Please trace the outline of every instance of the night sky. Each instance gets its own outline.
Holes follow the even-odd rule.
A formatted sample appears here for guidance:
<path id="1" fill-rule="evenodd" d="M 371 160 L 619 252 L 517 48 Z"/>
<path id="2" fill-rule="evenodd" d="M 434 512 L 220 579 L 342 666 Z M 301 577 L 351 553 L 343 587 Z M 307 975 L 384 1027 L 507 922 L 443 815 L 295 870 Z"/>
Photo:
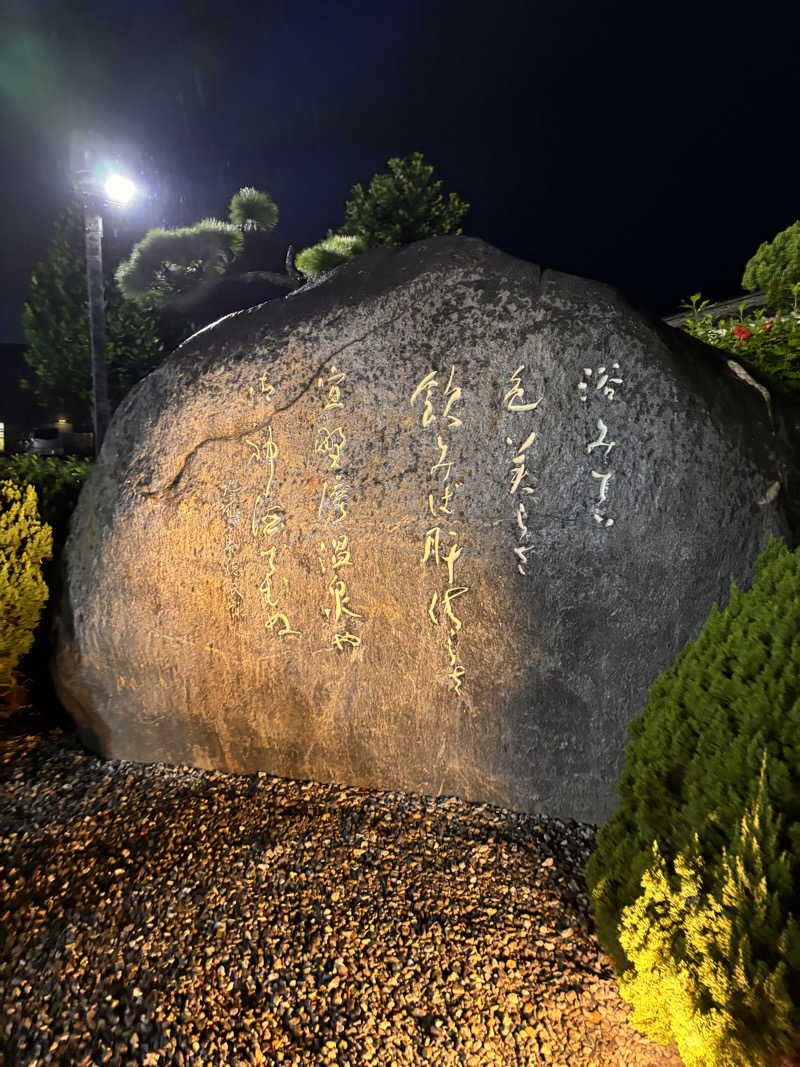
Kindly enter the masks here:
<path id="1" fill-rule="evenodd" d="M 225 218 L 230 197 L 244 184 L 268 190 L 282 213 L 274 235 L 277 267 L 290 241 L 300 250 L 344 223 L 344 205 L 354 182 L 367 183 L 389 158 L 420 150 L 444 184 L 471 204 L 462 229 L 509 253 L 548 267 L 611 283 L 665 316 L 696 291 L 715 301 L 738 295 L 745 263 L 760 245 L 800 217 L 797 120 L 800 95 L 800 18 L 782 4 L 604 2 L 581 0 L 476 3 L 471 0 L 319 0 L 242 2 L 71 0 L 4 0 L 0 6 L 0 132 L 3 146 L 0 343 L 23 340 L 19 319 L 32 267 L 46 250 L 49 229 L 69 193 L 68 138 L 70 129 L 92 129 L 108 137 L 147 193 L 127 215 L 106 219 L 110 247 L 128 251 L 151 225 L 185 225 L 210 214 Z"/>

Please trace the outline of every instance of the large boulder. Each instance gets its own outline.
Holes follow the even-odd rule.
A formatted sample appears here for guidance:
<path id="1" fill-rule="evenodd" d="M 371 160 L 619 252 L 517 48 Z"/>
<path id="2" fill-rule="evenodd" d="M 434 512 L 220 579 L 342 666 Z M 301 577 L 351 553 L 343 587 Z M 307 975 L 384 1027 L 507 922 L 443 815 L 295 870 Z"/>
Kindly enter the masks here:
<path id="1" fill-rule="evenodd" d="M 628 724 L 645 706 L 650 685 L 699 630 L 714 602 L 727 603 L 731 575 L 748 588 L 753 562 L 772 534 L 796 545 L 795 407 L 726 356 L 651 318 L 610 287 L 512 258 L 478 240 L 460 236 L 371 252 L 291 295 L 224 318 L 191 338 L 128 396 L 117 412 L 72 520 L 53 676 L 85 743 L 105 756 L 441 794 L 596 822 L 612 814 Z"/>

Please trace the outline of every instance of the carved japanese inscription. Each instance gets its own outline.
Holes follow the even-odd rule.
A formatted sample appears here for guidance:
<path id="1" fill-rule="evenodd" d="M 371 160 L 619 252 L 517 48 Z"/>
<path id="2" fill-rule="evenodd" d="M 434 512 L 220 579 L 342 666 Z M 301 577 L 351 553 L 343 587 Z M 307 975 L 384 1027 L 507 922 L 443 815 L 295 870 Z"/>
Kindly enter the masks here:
<path id="1" fill-rule="evenodd" d="M 357 631 L 358 625 L 364 618 L 363 612 L 354 609 L 348 587 L 350 576 L 349 568 L 354 568 L 348 534 L 342 529 L 334 529 L 347 518 L 350 489 L 343 470 L 342 455 L 346 445 L 344 390 L 346 373 L 332 363 L 324 375 L 317 378 L 317 387 L 323 394 L 322 416 L 314 446 L 315 455 L 321 458 L 323 466 L 323 481 L 317 509 L 318 520 L 332 528 L 330 537 L 319 541 L 317 550 L 321 568 L 327 582 L 327 595 L 321 611 L 328 624 L 326 635 L 330 644 L 313 652 L 353 650 L 361 645 L 361 637 Z"/>
<path id="2" fill-rule="evenodd" d="M 517 445 L 512 437 L 506 437 L 506 444 L 516 453 L 511 461 L 513 468 L 508 494 L 514 499 L 516 505 L 515 514 L 517 530 L 517 544 L 514 549 L 519 574 L 526 575 L 527 554 L 532 551 L 533 546 L 529 544 L 530 533 L 526 521 L 530 509 L 535 501 L 533 496 L 534 488 L 530 483 L 532 476 L 531 458 L 528 452 L 537 437 L 536 431 L 529 428 L 529 423 L 521 421 L 521 434 L 523 438 Z M 525 388 L 522 384 L 522 374 L 525 370 L 525 365 L 519 365 L 507 381 L 509 386 L 503 394 L 503 405 L 507 411 L 515 413 L 527 413 L 537 409 L 543 397 L 531 402 L 525 401 Z"/>
<path id="3" fill-rule="evenodd" d="M 597 492 L 591 514 L 596 523 L 607 528 L 613 526 L 614 520 L 608 513 L 610 490 L 609 484 L 613 477 L 613 471 L 610 467 L 609 455 L 617 442 L 608 439 L 609 427 L 599 416 L 596 421 L 597 437 L 586 444 L 586 454 L 591 455 L 597 450 L 594 463 L 590 472 L 591 477 L 597 484 L 596 488 Z M 583 369 L 583 377 L 578 386 L 581 402 L 587 405 L 590 400 L 594 403 L 611 403 L 615 395 L 615 387 L 623 383 L 622 378 L 613 376 L 620 368 L 619 363 L 615 362 L 610 367 L 601 366 L 595 370 L 589 367 Z M 595 466 L 608 469 L 595 470 Z"/>
<path id="4" fill-rule="evenodd" d="M 461 399 L 462 391 L 455 381 L 456 366 L 451 366 L 447 382 L 443 389 L 436 371 L 432 371 L 419 382 L 409 398 L 411 406 L 421 399 L 420 426 L 436 430 L 436 450 L 430 471 L 441 483 L 435 492 L 429 492 L 427 498 L 427 518 L 432 524 L 425 531 L 420 564 L 446 568 L 447 578 L 439 590 L 434 591 L 426 610 L 432 626 L 445 628 L 449 670 L 447 676 L 456 692 L 461 692 L 465 669 L 458 656 L 457 649 L 462 620 L 456 613 L 456 600 L 469 592 L 469 588 L 458 583 L 456 576 L 456 565 L 463 552 L 457 529 L 449 529 L 454 495 L 464 484 L 454 479 L 452 459 L 448 459 L 451 432 L 462 427 L 462 420 L 452 409 Z"/>

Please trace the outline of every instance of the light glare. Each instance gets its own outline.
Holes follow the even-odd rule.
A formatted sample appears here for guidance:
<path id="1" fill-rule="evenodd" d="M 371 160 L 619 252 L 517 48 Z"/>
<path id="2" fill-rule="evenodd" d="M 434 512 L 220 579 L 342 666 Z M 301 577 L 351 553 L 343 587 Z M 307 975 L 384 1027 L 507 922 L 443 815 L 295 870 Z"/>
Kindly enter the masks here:
<path id="1" fill-rule="evenodd" d="M 105 193 L 110 201 L 120 204 L 126 204 L 131 198 L 135 191 L 135 186 L 131 180 L 121 175 L 116 174 L 112 174 L 105 183 Z"/>

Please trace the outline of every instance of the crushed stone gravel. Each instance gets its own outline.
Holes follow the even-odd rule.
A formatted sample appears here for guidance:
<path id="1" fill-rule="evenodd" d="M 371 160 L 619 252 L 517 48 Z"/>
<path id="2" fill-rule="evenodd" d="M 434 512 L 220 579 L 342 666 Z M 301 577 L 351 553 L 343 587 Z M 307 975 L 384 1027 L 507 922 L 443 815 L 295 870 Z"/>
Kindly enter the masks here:
<path id="1" fill-rule="evenodd" d="M 681 1067 L 677 1053 L 647 1040 L 631 1028 L 609 963 L 593 935 L 583 871 L 594 841 L 594 827 L 448 799 L 256 776 L 101 759 L 85 750 L 69 727 L 25 711 L 0 724 L 0 1064 L 129 1065 L 390 1064 Z"/>

